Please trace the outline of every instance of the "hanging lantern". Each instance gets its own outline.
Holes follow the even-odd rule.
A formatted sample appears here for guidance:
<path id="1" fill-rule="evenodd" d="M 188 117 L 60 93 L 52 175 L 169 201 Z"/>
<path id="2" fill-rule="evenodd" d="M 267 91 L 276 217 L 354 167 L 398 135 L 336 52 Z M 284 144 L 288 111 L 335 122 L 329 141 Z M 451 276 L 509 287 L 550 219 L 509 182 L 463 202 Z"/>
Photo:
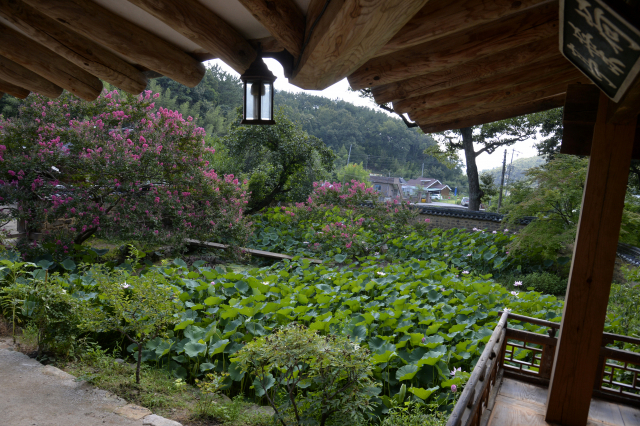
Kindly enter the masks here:
<path id="1" fill-rule="evenodd" d="M 259 55 L 256 59 L 241 77 L 244 85 L 243 118 L 241 124 L 271 125 L 275 124 L 273 117 L 274 89 L 273 84 L 276 78 L 266 65 Z"/>

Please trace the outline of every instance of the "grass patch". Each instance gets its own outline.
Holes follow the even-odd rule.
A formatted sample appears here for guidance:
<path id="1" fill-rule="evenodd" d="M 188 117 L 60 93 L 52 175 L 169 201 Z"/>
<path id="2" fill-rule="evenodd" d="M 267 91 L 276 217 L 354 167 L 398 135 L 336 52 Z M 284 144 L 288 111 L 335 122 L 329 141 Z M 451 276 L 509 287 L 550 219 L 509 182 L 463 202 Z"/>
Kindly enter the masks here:
<path id="1" fill-rule="evenodd" d="M 232 402 L 211 404 L 205 413 L 197 407 L 202 395 L 198 389 L 188 384 L 178 381 L 164 369 L 159 369 L 147 364 L 142 365 L 143 372 L 139 386 L 135 382 L 135 363 L 117 362 L 115 357 L 95 345 L 90 345 L 80 358 L 58 366 L 70 374 L 99 388 L 110 392 L 132 403 L 150 409 L 155 414 L 181 422 L 186 426 L 205 426 L 214 425 L 237 426 L 268 426 L 272 417 L 261 410 L 255 405 L 237 396 Z"/>

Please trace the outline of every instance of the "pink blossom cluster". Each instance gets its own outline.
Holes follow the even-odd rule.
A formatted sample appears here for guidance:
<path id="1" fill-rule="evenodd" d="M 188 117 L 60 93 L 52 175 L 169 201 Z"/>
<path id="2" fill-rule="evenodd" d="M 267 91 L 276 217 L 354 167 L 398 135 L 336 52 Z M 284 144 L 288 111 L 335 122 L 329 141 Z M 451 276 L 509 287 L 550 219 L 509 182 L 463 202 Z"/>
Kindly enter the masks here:
<path id="1" fill-rule="evenodd" d="M 21 108 L 19 118 L 11 120 L 0 119 L 0 180 L 7 184 L 2 186 L 0 196 L 19 206 L 14 213 L 15 218 L 25 220 L 30 231 L 38 231 L 44 223 L 64 219 L 72 225 L 60 229 L 45 231 L 45 241 L 52 241 L 64 252 L 99 231 L 137 240 L 181 244 L 185 237 L 202 239 L 215 238 L 232 241 L 243 241 L 251 232 L 243 214 L 249 195 L 234 175 L 220 176 L 209 166 L 214 150 L 205 145 L 205 132 L 189 117 L 185 119 L 179 112 L 155 107 L 153 100 L 157 96 L 148 91 L 136 97 L 113 91 L 106 92 L 92 103 L 81 101 L 66 93 L 55 101 L 32 95 L 29 102 Z"/>

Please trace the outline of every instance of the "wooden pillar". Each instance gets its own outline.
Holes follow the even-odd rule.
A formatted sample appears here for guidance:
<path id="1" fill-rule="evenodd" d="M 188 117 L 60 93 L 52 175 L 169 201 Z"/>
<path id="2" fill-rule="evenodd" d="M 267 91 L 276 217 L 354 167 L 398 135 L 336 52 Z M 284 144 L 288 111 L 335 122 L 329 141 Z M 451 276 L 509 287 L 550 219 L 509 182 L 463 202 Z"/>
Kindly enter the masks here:
<path id="1" fill-rule="evenodd" d="M 586 426 L 596 373 L 616 254 L 617 244 L 636 126 L 635 119 L 627 124 L 613 124 L 607 122 L 607 117 L 616 106 L 602 93 L 599 102 L 586 183 L 583 196 L 581 212 L 559 338 L 548 394 L 545 421 L 566 426 Z"/>

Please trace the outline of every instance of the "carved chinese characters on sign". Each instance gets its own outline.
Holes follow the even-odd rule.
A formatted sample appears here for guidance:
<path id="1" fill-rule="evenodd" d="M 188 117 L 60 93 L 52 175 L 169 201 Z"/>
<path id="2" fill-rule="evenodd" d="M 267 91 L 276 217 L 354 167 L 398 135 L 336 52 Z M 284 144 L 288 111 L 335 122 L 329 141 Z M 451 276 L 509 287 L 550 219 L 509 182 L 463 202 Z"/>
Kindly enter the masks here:
<path id="1" fill-rule="evenodd" d="M 640 31 L 625 20 L 612 9 L 605 0 L 563 0 L 561 4 L 561 23 L 560 40 L 562 53 L 603 91 L 616 102 L 620 100 L 640 70 Z"/>

